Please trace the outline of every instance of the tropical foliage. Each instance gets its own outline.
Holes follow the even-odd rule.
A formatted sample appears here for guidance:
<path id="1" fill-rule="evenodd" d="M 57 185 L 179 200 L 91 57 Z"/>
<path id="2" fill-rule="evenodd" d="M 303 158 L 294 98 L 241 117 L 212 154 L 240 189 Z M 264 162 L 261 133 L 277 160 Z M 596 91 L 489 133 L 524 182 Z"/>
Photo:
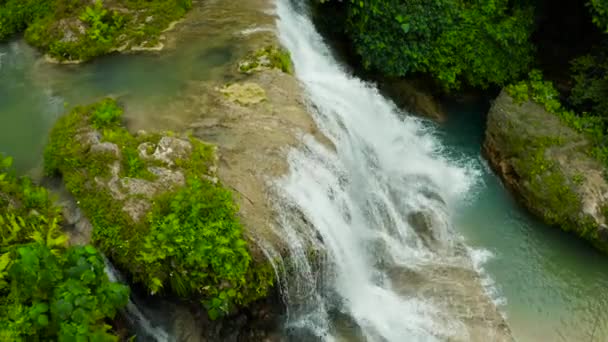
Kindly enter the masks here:
<path id="1" fill-rule="evenodd" d="M 128 298 L 128 288 L 119 284 L 111 283 L 105 273 L 103 257 L 92 246 L 67 247 L 67 237 L 59 230 L 60 215 L 45 189 L 34 185 L 28 178 L 18 179 L 10 173 L 11 159 L 0 156 L 0 200 L 4 203 L 0 208 L 0 341 L 42 340 L 78 341 L 82 340 L 105 341 L 116 341 L 117 337 L 112 332 L 109 320 L 115 317 L 117 310 L 125 306 Z"/>
<path id="2" fill-rule="evenodd" d="M 506 87 L 506 89 L 515 100 L 521 102 L 531 100 L 544 106 L 548 112 L 554 113 L 560 117 L 564 123 L 579 132 L 585 134 L 591 143 L 591 147 L 587 152 L 608 167 L 608 127 L 604 116 L 598 112 L 582 112 L 578 113 L 562 105 L 560 101 L 560 95 L 551 82 L 544 80 L 541 72 L 537 70 L 533 70 L 529 75 L 527 80 Z"/>
<path id="3" fill-rule="evenodd" d="M 352 0 L 345 5 L 347 19 L 345 30 L 352 41 L 365 66 L 391 76 L 402 76 L 418 72 L 430 74 L 444 87 L 450 89 L 459 87 L 462 82 L 484 88 L 492 84 L 503 85 L 513 80 L 526 71 L 532 60 L 533 48 L 529 40 L 532 29 L 533 17 L 532 7 L 515 5 L 509 0 L 477 1 L 444 0 Z"/>

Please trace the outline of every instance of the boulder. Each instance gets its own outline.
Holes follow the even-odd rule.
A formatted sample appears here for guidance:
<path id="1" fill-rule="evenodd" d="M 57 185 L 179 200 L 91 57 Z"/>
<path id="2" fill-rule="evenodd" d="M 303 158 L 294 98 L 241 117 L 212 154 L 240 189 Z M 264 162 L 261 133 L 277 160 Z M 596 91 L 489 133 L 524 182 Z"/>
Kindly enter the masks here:
<path id="1" fill-rule="evenodd" d="M 383 91 L 400 107 L 413 112 L 413 114 L 427 117 L 437 122 L 444 122 L 447 117 L 446 111 L 433 95 L 428 86 L 424 86 L 419 82 L 403 79 L 388 79 L 379 81 Z"/>
<path id="2" fill-rule="evenodd" d="M 608 252 L 608 230 L 606 224 L 606 214 L 608 214 L 608 184 L 604 176 L 606 171 L 603 165 L 589 155 L 591 145 L 584 135 L 577 132 L 563 123 L 557 115 L 548 112 L 539 104 L 531 102 L 518 103 L 504 90 L 494 102 L 488 116 L 486 134 L 483 151 L 491 166 L 498 174 L 506 185 L 528 209 L 549 224 L 559 226 L 589 241 L 598 248 Z"/>

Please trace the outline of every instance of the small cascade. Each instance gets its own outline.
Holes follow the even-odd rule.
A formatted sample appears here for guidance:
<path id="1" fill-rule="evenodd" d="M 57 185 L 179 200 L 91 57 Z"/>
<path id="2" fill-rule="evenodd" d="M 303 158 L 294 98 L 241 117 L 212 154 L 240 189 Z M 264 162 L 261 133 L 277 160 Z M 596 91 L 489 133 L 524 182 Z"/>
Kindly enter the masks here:
<path id="1" fill-rule="evenodd" d="M 132 294 L 124 311 L 124 315 L 129 322 L 130 325 L 134 327 L 135 332 L 140 340 L 150 340 L 158 342 L 167 342 L 171 341 L 169 334 L 161 327 L 153 324 L 144 312 L 144 310 L 137 305 L 137 298 Z M 110 281 L 115 282 L 126 283 L 122 276 L 107 259 L 104 259 L 106 267 L 105 266 L 105 271 Z"/>

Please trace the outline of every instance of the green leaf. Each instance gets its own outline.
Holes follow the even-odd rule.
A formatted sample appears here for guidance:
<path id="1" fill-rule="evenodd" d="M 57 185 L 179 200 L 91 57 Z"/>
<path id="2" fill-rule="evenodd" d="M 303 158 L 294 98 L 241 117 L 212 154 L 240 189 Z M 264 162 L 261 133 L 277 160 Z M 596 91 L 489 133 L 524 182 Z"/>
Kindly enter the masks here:
<path id="1" fill-rule="evenodd" d="M 49 322 L 48 317 L 47 315 L 39 315 L 37 319 L 37 323 L 41 326 L 45 327 L 48 326 Z"/>

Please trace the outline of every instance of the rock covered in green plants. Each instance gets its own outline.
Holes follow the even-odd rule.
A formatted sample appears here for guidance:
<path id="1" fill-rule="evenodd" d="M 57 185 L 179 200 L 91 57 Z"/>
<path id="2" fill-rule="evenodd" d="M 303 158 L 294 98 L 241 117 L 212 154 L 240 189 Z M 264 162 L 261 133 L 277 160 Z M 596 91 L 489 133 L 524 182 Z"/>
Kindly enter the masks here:
<path id="1" fill-rule="evenodd" d="M 118 341 L 107 321 L 114 318 L 118 310 L 127 304 L 129 289 L 125 286 L 110 282 L 104 270 L 105 266 L 102 256 L 91 245 L 67 247 L 67 238 L 60 230 L 61 217 L 46 189 L 33 185 L 29 179 L 14 177 L 9 170 L 11 159 L 0 156 L 0 341 L 43 340 L 79 340 Z"/>
<path id="2" fill-rule="evenodd" d="M 74 196 L 93 228 L 92 241 L 122 269 L 128 272 L 134 280 L 143 284 L 153 293 L 166 292 L 183 298 L 200 300 L 212 319 L 265 296 L 273 281 L 273 274 L 269 266 L 254 264 L 242 235 L 243 228 L 237 215 L 238 209 L 233 200 L 232 193 L 221 185 L 215 174 L 216 155 L 214 147 L 191 137 L 179 137 L 172 134 L 145 134 L 131 135 L 121 124 L 122 109 L 111 98 L 89 106 L 76 108 L 69 114 L 61 118 L 52 131 L 45 155 L 45 168 L 48 173 L 62 175 L 67 188 Z"/>
<path id="3" fill-rule="evenodd" d="M 289 52 L 281 48 L 271 45 L 260 49 L 246 56 L 238 65 L 238 70 L 243 73 L 249 74 L 260 71 L 273 69 L 277 69 L 289 74 L 293 74 L 293 66 Z"/>
<path id="4" fill-rule="evenodd" d="M 154 0 L 150 1 L 136 0 L 98 0 L 94 1 L 76 0 L 9 0 L 0 4 L 0 41 L 24 29 L 26 40 L 46 53 L 54 59 L 60 61 L 82 61 L 114 51 L 156 49 L 162 48 L 161 33 L 173 22 L 183 17 L 192 5 L 191 0 Z"/>
<path id="5" fill-rule="evenodd" d="M 488 116 L 486 136 L 484 144 L 484 152 L 491 165 L 501 177 L 506 185 L 515 193 L 526 207 L 549 224 L 561 226 L 565 231 L 571 231 L 590 242 L 599 249 L 608 252 L 608 227 L 606 223 L 608 211 L 608 187 L 604 166 L 590 155 L 592 145 L 586 136 L 569 127 L 558 115 L 549 112 L 541 105 L 526 98 L 518 102 L 504 90 L 493 104 Z"/>

